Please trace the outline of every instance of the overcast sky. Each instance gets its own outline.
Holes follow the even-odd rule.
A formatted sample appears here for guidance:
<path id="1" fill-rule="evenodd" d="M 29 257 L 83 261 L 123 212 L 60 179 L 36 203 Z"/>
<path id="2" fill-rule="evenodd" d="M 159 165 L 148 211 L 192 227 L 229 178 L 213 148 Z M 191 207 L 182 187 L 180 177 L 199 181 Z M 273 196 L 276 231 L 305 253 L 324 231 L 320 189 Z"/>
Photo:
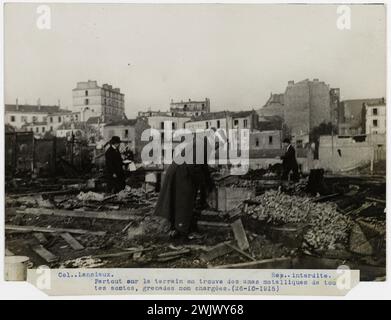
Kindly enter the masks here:
<path id="1" fill-rule="evenodd" d="M 5 103 L 14 103 L 17 96 L 20 103 L 35 104 L 39 96 L 42 104 L 56 104 L 59 98 L 62 106 L 72 105 L 72 90 L 78 81 L 97 80 L 99 84 L 108 83 L 120 88 L 125 95 L 125 109 L 128 116 L 134 117 L 138 110 L 154 109 L 167 110 L 171 98 L 178 100 L 210 98 L 212 110 L 232 109 L 237 110 L 263 106 L 271 93 L 284 92 L 288 81 L 318 78 L 335 87 L 340 87 L 343 99 L 358 98 L 384 97 L 386 90 L 386 58 L 385 11 L 382 5 L 352 5 L 352 30 L 339 30 L 336 26 L 337 14 L 335 5 L 133 5 L 51 4 L 52 30 L 39 30 L 36 26 L 36 4 L 5 4 Z"/>

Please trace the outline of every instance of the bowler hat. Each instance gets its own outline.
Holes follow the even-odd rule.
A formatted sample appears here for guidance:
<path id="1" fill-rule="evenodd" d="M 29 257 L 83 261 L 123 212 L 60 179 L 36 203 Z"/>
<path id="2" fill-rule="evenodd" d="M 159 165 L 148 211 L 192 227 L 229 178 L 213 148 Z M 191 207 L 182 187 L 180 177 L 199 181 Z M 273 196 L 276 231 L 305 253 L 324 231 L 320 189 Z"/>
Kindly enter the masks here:
<path id="1" fill-rule="evenodd" d="M 110 144 L 117 144 L 121 143 L 121 141 L 120 137 L 116 136 L 113 136 L 110 141 Z"/>

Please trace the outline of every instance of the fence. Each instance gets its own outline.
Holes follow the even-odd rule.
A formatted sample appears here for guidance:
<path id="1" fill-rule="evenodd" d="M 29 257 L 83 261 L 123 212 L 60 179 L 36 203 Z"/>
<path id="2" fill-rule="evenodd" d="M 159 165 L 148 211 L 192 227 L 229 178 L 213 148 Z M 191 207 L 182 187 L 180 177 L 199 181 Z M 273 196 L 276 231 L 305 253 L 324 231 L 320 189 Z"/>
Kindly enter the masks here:
<path id="1" fill-rule="evenodd" d="M 78 140 L 72 135 L 71 139 L 52 137 L 53 138 L 35 139 L 33 132 L 12 132 L 5 134 L 5 172 L 7 176 L 22 176 L 28 173 L 37 172 L 40 176 L 67 175 L 76 176 L 79 174 L 90 170 L 92 165 L 92 152 L 93 148 L 87 145 L 86 142 Z"/>

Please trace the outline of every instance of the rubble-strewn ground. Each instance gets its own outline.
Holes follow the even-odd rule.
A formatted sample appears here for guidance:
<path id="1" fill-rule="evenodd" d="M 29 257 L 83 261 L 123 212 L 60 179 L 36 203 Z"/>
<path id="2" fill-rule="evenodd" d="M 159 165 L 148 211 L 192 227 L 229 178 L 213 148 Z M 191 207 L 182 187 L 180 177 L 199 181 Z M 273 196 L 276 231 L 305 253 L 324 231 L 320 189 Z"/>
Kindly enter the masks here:
<path id="1" fill-rule="evenodd" d="M 373 176 L 329 176 L 324 181 L 324 194 L 311 195 L 306 191 L 307 179 L 291 185 L 281 185 L 274 172 L 251 172 L 243 178 L 219 179 L 220 187 L 255 189 L 256 196 L 243 200 L 239 205 L 226 212 L 211 210 L 201 212 L 198 235 L 187 241 L 169 238 L 167 223 L 152 215 L 158 195 L 136 187 L 127 189 L 116 195 L 106 194 L 90 181 L 62 180 L 62 187 L 49 179 L 40 181 L 39 186 L 34 182 L 27 182 L 22 179 L 10 182 L 6 197 L 6 253 L 30 257 L 30 267 L 44 266 L 73 268 L 82 267 L 107 267 L 128 268 L 137 267 L 160 268 L 208 268 L 213 267 L 240 268 L 335 268 L 343 263 L 361 271 L 362 280 L 382 279 L 385 275 L 385 178 Z M 18 184 L 24 186 L 18 189 Z"/>

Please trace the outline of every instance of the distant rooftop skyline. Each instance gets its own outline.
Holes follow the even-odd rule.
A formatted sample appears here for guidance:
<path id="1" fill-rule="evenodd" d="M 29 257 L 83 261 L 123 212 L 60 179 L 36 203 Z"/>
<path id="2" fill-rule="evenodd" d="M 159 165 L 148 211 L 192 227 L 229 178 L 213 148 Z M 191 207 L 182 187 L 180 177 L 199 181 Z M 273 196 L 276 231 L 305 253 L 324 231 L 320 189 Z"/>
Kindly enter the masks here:
<path id="1" fill-rule="evenodd" d="M 125 111 L 128 117 L 135 117 L 138 111 L 155 110 L 169 110 L 171 99 L 178 101 L 211 99 L 211 111 L 238 111 L 244 108 L 261 108 L 266 102 L 272 93 L 283 93 L 289 80 L 300 81 L 315 78 L 341 90 L 341 99 L 377 98 L 386 96 L 386 57 L 385 8 L 381 5 L 351 5 L 352 21 L 351 30 L 338 30 L 336 26 L 336 5 L 164 5 L 50 4 L 52 30 L 39 30 L 35 25 L 37 16 L 36 9 L 38 5 L 33 3 L 6 3 L 4 13 L 5 104 L 14 104 L 17 97 L 20 104 L 36 104 L 39 97 L 42 105 L 57 105 L 59 99 L 62 107 L 72 107 L 72 90 L 79 81 L 96 80 L 99 85 L 107 83 L 119 88 L 125 95 Z"/>

